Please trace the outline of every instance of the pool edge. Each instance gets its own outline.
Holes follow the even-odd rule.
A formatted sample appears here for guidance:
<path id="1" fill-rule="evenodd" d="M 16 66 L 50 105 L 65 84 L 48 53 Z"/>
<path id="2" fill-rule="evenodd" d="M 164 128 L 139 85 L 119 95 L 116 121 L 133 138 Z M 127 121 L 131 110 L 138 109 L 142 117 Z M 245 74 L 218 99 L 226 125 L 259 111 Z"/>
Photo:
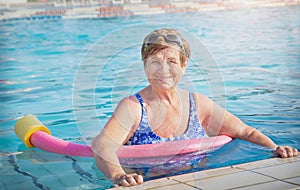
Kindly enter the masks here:
<path id="1" fill-rule="evenodd" d="M 296 170 L 300 167 L 300 156 L 296 157 L 283 159 L 281 158 L 274 158 L 246 163 L 219 168 L 207 170 L 185 174 L 148 181 L 141 185 L 125 188 L 128 189 L 264 189 L 268 188 L 277 189 L 295 189 L 300 188 L 300 170 Z M 110 188 L 114 190 L 120 189 L 124 189 L 125 187 Z"/>

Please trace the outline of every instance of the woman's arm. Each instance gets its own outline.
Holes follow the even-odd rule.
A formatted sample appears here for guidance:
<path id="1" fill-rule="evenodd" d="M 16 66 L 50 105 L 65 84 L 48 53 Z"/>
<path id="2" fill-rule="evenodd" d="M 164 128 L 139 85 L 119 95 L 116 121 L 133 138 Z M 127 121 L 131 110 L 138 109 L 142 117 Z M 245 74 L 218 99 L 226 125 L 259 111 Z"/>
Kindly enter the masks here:
<path id="1" fill-rule="evenodd" d="M 199 106 L 200 104 L 199 115 L 200 121 L 209 136 L 223 135 L 227 135 L 233 138 L 236 138 L 244 140 L 263 146 L 274 149 L 277 154 L 284 158 L 289 157 L 298 156 L 298 150 L 294 148 L 287 146 L 279 146 L 274 143 L 271 139 L 256 129 L 247 125 L 234 115 L 215 103 L 207 97 L 201 95 L 197 95 L 197 102 Z"/>
<path id="2" fill-rule="evenodd" d="M 120 146 L 122 146 L 129 138 L 132 134 L 132 128 L 136 125 L 139 112 L 134 109 L 136 106 L 134 101 L 130 98 L 126 98 L 121 101 L 114 112 L 114 113 L 98 136 L 93 139 L 91 147 L 94 153 L 94 157 L 96 161 L 97 166 L 108 178 L 112 179 L 115 184 L 124 186 L 128 186 L 135 185 L 143 183 L 143 179 L 142 176 L 135 174 L 126 174 L 120 164 L 116 153 Z M 140 112 L 140 106 L 139 109 Z"/>

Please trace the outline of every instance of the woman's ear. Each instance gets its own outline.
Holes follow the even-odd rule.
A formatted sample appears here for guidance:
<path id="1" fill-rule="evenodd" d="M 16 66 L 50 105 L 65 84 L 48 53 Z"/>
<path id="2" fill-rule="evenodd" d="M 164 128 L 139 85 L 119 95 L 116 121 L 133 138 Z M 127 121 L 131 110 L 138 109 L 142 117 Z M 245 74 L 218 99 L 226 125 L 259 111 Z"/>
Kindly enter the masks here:
<path id="1" fill-rule="evenodd" d="M 187 58 L 185 58 L 184 63 L 183 61 L 182 68 L 184 69 L 184 73 L 185 72 L 187 65 L 189 59 Z"/>
<path id="2" fill-rule="evenodd" d="M 186 68 L 189 58 L 186 58 L 185 61 L 185 66 Z"/>

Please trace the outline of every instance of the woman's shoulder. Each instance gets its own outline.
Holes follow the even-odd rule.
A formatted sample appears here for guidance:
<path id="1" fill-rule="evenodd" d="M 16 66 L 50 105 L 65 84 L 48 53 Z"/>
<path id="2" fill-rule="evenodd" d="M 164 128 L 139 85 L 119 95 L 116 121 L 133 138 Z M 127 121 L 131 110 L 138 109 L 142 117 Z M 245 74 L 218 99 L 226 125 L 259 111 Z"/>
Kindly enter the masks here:
<path id="1" fill-rule="evenodd" d="M 131 95 L 126 97 L 125 97 L 122 99 L 120 101 L 118 105 L 118 107 L 122 107 L 125 106 L 131 108 L 135 108 L 139 106 L 139 102 L 135 95 Z"/>
<path id="2" fill-rule="evenodd" d="M 141 112 L 141 107 L 139 101 L 136 97 L 135 95 L 131 95 L 126 97 L 122 99 L 121 99 L 116 109 L 115 108 L 115 112 L 130 113 L 132 115 L 139 117 Z"/>
<path id="3" fill-rule="evenodd" d="M 210 98 L 200 93 L 194 92 L 192 92 L 192 93 L 194 97 L 196 102 L 201 103 L 208 103 L 212 101 Z"/>
<path id="4" fill-rule="evenodd" d="M 114 111 L 114 113 L 113 115 L 118 118 L 118 120 L 125 122 L 127 119 L 127 121 L 130 120 L 131 122 L 130 127 L 139 121 L 141 116 L 141 108 L 138 101 L 135 97 L 136 96 L 132 95 L 126 97 L 121 100 L 120 101 Z"/>
<path id="5" fill-rule="evenodd" d="M 214 102 L 208 97 L 202 94 L 194 92 L 194 94 L 193 92 L 196 108 L 198 114 L 205 115 L 210 112 L 214 104 Z"/>

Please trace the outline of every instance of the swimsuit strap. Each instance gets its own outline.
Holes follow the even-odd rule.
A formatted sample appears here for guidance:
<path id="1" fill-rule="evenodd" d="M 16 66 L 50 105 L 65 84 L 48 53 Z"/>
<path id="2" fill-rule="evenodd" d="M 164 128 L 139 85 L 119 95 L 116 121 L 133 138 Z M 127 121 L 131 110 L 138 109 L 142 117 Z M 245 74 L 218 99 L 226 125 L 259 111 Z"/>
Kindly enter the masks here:
<path id="1" fill-rule="evenodd" d="M 142 109 L 142 118 L 146 113 L 144 102 L 140 94 L 138 93 L 136 93 L 135 96 L 138 100 L 141 105 Z"/>
<path id="2" fill-rule="evenodd" d="M 189 114 L 190 120 L 198 119 L 196 109 L 196 107 L 193 94 L 192 92 L 189 92 L 190 106 L 190 112 Z"/>
<path id="3" fill-rule="evenodd" d="M 194 101 L 194 97 L 192 92 L 189 92 L 189 96 L 190 108 L 190 114 L 191 112 L 196 110 L 195 102 Z"/>
<path id="4" fill-rule="evenodd" d="M 195 102 L 193 93 L 191 92 L 189 92 L 190 104 L 190 108 L 189 119 L 188 126 L 187 130 L 185 134 L 191 137 L 197 138 L 202 137 L 207 137 L 207 136 L 203 128 L 200 123 L 199 119 L 198 118 Z"/>
<path id="5" fill-rule="evenodd" d="M 137 130 L 140 131 L 146 132 L 148 133 L 153 132 L 151 127 L 150 126 L 147 115 L 145 104 L 140 94 L 136 93 L 135 96 L 138 100 L 141 105 L 142 109 L 142 113 L 140 122 L 139 126 Z"/>

